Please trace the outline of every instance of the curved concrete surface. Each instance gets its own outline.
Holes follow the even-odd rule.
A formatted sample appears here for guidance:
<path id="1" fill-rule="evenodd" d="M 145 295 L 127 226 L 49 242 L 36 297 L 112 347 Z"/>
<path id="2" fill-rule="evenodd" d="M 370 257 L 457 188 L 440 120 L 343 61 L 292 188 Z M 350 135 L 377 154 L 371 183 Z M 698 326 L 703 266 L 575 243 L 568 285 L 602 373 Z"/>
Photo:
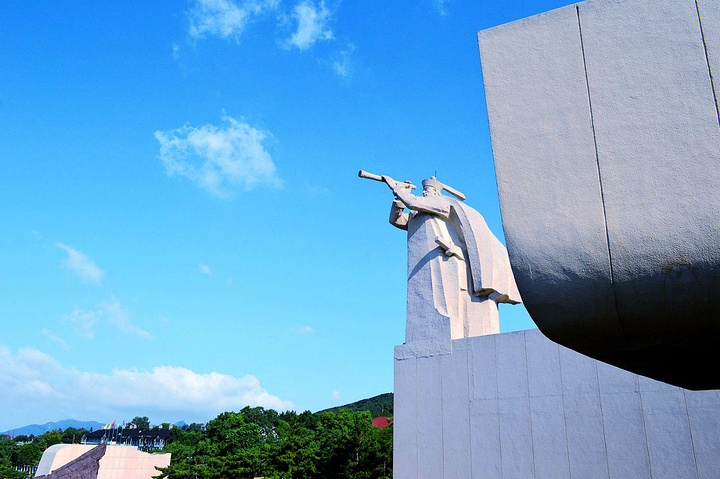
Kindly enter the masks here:
<path id="1" fill-rule="evenodd" d="M 720 372 L 715 368 L 706 369 L 720 343 L 720 123 L 716 95 L 720 90 L 720 0 L 591 0 L 478 33 L 493 147 L 505 234 L 515 278 L 529 313 L 543 333 L 562 345 L 624 369 L 690 389 L 720 389 Z"/>
<path id="2" fill-rule="evenodd" d="M 97 445 L 75 444 L 57 444 L 50 447 L 44 451 L 36 472 L 35 477 L 46 477 L 70 478 L 81 477 L 85 479 L 149 479 L 158 474 L 156 467 L 167 467 L 171 459 L 171 453 L 148 453 L 140 451 L 137 447 L 105 444 L 101 447 Z M 91 451 L 98 451 L 93 458 L 87 456 Z"/>

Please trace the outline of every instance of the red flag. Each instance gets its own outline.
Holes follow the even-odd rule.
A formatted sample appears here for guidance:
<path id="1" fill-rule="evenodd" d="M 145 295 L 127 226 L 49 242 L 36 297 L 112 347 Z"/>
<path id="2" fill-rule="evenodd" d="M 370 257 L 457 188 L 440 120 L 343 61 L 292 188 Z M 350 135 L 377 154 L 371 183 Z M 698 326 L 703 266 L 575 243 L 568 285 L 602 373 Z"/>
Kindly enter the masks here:
<path id="1" fill-rule="evenodd" d="M 113 430 L 115 427 L 116 423 L 117 422 L 113 421 L 112 426 Z"/>

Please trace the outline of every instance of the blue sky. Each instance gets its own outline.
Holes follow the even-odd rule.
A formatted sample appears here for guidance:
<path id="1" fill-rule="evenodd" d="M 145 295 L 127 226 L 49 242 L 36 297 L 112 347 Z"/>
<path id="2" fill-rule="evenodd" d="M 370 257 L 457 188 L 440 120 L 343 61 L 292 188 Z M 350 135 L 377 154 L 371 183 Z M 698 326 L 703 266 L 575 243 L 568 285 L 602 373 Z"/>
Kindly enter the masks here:
<path id="1" fill-rule="evenodd" d="M 404 233 L 386 223 L 392 197 L 385 186 L 357 178 L 359 168 L 417 183 L 436 172 L 440 180 L 464 192 L 499 238 L 502 232 L 476 38 L 477 31 L 568 4 L 560 1 L 463 1 L 371 2 L 295 0 L 192 0 L 185 2 L 4 2 L 0 10 L 0 216 L 3 225 L 0 288 L 0 429 L 73 417 L 104 422 L 148 414 L 152 421 L 206 421 L 221 412 L 247 405 L 316 410 L 392 390 L 392 347 L 404 341 L 406 257 Z M 501 308 L 502 331 L 535 327 L 522 306 Z"/>

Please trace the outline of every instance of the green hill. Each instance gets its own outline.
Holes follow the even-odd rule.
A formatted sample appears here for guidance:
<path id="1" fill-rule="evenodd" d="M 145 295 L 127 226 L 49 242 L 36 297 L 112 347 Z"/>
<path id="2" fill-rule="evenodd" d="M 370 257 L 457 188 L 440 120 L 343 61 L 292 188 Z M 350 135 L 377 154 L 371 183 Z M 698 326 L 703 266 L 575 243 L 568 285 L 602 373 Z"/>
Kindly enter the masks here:
<path id="1" fill-rule="evenodd" d="M 340 409 L 348 409 L 354 411 L 369 411 L 373 418 L 384 416 L 393 416 L 393 393 L 385 393 L 377 396 L 361 400 L 344 405 L 326 409 L 317 413 L 338 411 Z"/>

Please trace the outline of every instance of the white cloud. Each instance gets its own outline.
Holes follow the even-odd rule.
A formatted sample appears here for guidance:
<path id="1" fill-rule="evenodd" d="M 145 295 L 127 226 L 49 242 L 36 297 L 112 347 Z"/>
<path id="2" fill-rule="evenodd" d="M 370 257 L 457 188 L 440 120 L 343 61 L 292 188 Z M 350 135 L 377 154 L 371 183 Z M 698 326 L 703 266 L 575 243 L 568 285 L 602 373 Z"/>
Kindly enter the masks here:
<path id="1" fill-rule="evenodd" d="M 99 313 L 91 311 L 83 311 L 78 308 L 76 308 L 73 312 L 62 317 L 62 322 L 71 324 L 76 334 L 88 339 L 94 338 L 95 330 L 94 328 L 99 320 Z"/>
<path id="2" fill-rule="evenodd" d="M 333 64 L 333 69 L 339 76 L 343 77 L 347 77 L 348 75 L 348 63 L 346 59 L 342 59 L 342 60 L 335 61 Z"/>
<path id="3" fill-rule="evenodd" d="M 340 397 L 340 392 L 338 391 L 333 391 L 332 395 L 333 399 L 339 399 Z"/>
<path id="4" fill-rule="evenodd" d="M 308 326 L 303 326 L 299 328 L 292 329 L 293 332 L 301 334 L 310 334 L 314 333 L 314 329 L 312 327 Z"/>
<path id="5" fill-rule="evenodd" d="M 76 334 L 88 339 L 93 339 L 95 335 L 95 326 L 102 321 L 114 327 L 123 333 L 138 336 L 145 339 L 152 339 L 152 335 L 148 332 L 132 324 L 130 311 L 123 306 L 113 297 L 108 301 L 98 304 L 96 311 L 86 311 L 76 308 L 73 312 L 62 317 L 62 322 L 71 324 Z"/>
<path id="6" fill-rule="evenodd" d="M 295 6 L 292 16 L 297 23 L 297 29 L 288 41 L 288 46 L 294 46 L 301 50 L 306 50 L 319 40 L 328 40 L 333 38 L 333 34 L 331 29 L 327 25 L 331 17 L 331 12 L 327 9 L 323 0 L 317 5 L 311 0 L 305 0 Z"/>
<path id="7" fill-rule="evenodd" d="M 351 54 L 355 49 L 355 44 L 349 43 L 345 49 L 341 51 L 340 50 L 339 59 L 333 63 L 333 69 L 339 76 L 344 77 L 348 77 L 350 74 L 351 58 Z"/>
<path id="8" fill-rule="evenodd" d="M 438 12 L 441 16 L 443 16 L 447 15 L 446 4 L 447 0 L 434 0 L 435 6 Z"/>
<path id="9" fill-rule="evenodd" d="M 95 263 L 91 258 L 79 251 L 67 245 L 57 242 L 56 245 L 67 252 L 68 256 L 62 263 L 63 266 L 71 271 L 81 278 L 93 282 L 98 285 L 101 285 L 102 278 L 104 277 L 104 273 Z"/>
<path id="10" fill-rule="evenodd" d="M 152 335 L 148 332 L 132 324 L 130 320 L 131 315 L 127 308 L 123 306 L 113 297 L 110 301 L 99 304 L 100 311 L 108 323 L 114 326 L 122 332 L 128 334 L 138 336 L 144 339 L 152 339 Z"/>
<path id="11" fill-rule="evenodd" d="M 254 375 L 236 377 L 217 372 L 197 373 L 187 368 L 171 366 L 158 366 L 150 370 L 128 369 L 114 369 L 109 373 L 86 372 L 64 366 L 52 357 L 34 349 L 21 349 L 14 353 L 7 348 L 0 347 L 0 402 L 3 406 L 0 427 L 3 430 L 29 423 L 36 423 L 70 417 L 91 418 L 130 418 L 142 412 L 157 422 L 182 418 L 188 421 L 205 421 L 224 411 L 238 410 L 247 405 L 284 410 L 293 409 L 293 403 L 279 398 L 267 392 Z"/>
<path id="12" fill-rule="evenodd" d="M 201 263 L 200 262 L 199 267 L 200 272 L 209 276 L 212 276 L 212 273 L 210 269 L 207 265 Z"/>
<path id="13" fill-rule="evenodd" d="M 169 176 L 176 175 L 185 176 L 210 193 L 222 197 L 230 197 L 234 188 L 238 186 L 247 190 L 259 185 L 278 187 L 282 186 L 282 181 L 277 177 L 275 165 L 264 144 L 272 135 L 225 115 L 221 118 L 225 124 L 223 128 L 208 124 L 198 127 L 194 127 L 188 124 L 174 130 L 156 131 L 153 136 L 160 142 L 160 158 Z"/>
<path id="14" fill-rule="evenodd" d="M 238 2 L 231 0 L 195 0 L 187 12 L 189 23 L 188 36 L 195 40 L 211 35 L 238 41 L 249 22 L 266 12 L 276 9 L 279 2 L 278 0 L 247 0 Z"/>
<path id="15" fill-rule="evenodd" d="M 174 43 L 172 45 L 172 55 L 173 59 L 178 60 L 180 59 L 180 48 L 178 44 Z"/>
<path id="16" fill-rule="evenodd" d="M 54 335 L 51 331 L 45 328 L 42 331 L 43 336 L 55 342 L 60 345 L 63 349 L 67 350 L 71 349 L 70 348 L 66 341 L 59 337 Z"/>

